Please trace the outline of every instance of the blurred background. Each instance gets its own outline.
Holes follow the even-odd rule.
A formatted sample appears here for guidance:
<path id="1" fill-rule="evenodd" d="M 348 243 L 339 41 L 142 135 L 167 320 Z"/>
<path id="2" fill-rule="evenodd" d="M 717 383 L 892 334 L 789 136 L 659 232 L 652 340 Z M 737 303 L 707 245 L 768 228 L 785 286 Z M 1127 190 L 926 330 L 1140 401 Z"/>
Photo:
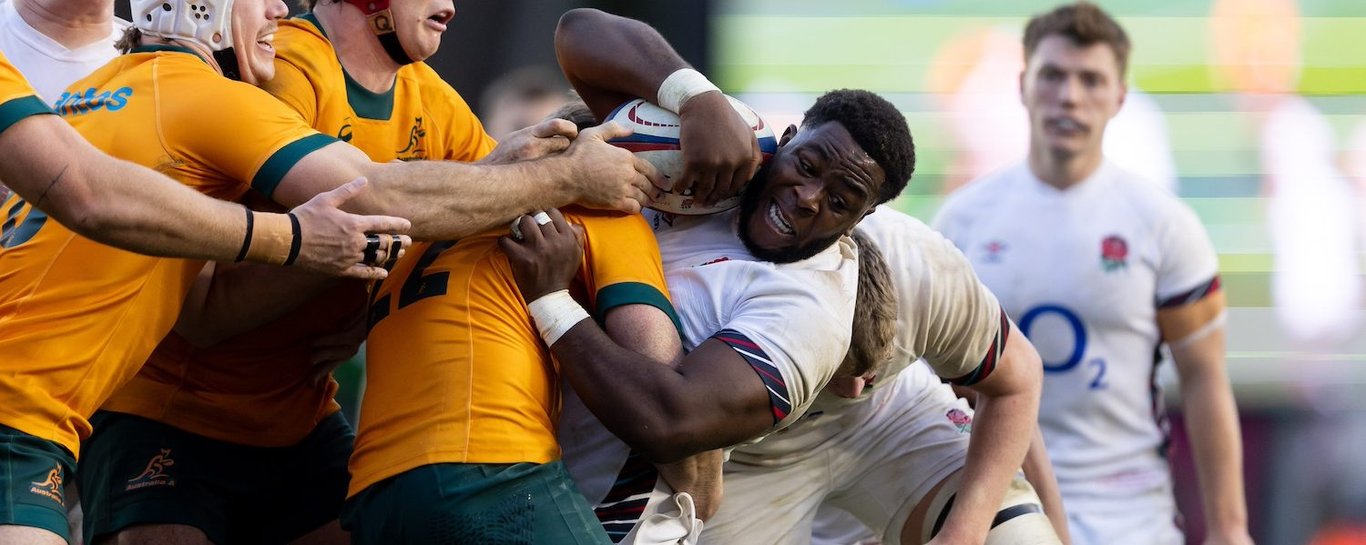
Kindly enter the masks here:
<path id="1" fill-rule="evenodd" d="M 1366 0 L 1106 0 L 1097 2 L 1121 21 L 1134 43 L 1127 104 L 1106 134 L 1107 155 L 1180 196 L 1202 219 L 1218 251 L 1230 309 L 1228 366 L 1243 420 L 1250 523 L 1253 537 L 1263 544 L 1366 544 L 1366 337 L 1363 333 L 1363 246 L 1366 236 Z M 559 13 L 586 5 L 644 20 L 658 28 L 690 62 L 776 124 L 794 123 L 821 92 L 840 87 L 870 88 L 892 100 L 906 114 L 918 144 L 919 168 L 897 207 L 928 222 L 945 194 L 976 177 L 1022 159 L 1028 139 L 1025 113 L 1018 99 L 1022 28 L 1029 16 L 1051 9 L 1053 2 L 1029 0 L 695 0 L 683 1 L 455 0 L 458 14 L 431 64 L 468 100 L 495 136 L 531 123 L 553 108 L 565 87 L 554 62 L 552 35 Z M 1172 410 L 1174 473 L 1190 541 L 1197 544 L 1205 531 L 1179 410 Z M 339 378 L 355 383 L 360 364 L 344 367 Z M 1174 372 L 1165 364 L 1163 380 L 1173 392 Z"/>

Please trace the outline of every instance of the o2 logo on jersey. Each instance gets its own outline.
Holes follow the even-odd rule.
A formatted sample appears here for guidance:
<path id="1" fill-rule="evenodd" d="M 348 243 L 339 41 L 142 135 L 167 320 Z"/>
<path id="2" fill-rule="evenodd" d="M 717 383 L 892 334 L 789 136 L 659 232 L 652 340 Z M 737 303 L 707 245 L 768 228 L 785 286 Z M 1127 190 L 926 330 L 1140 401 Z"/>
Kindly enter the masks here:
<path id="1" fill-rule="evenodd" d="M 1070 329 L 1073 336 L 1073 348 L 1066 358 L 1060 361 L 1051 361 L 1043 358 L 1043 370 L 1048 373 L 1059 373 L 1072 372 L 1082 365 L 1087 345 L 1087 334 L 1084 323 L 1076 313 L 1064 306 L 1053 304 L 1044 304 L 1032 308 L 1025 313 L 1018 322 L 1018 327 L 1025 336 L 1032 339 L 1031 329 L 1038 318 L 1047 315 L 1055 315 L 1063 320 Z M 1108 385 L 1105 381 L 1107 362 L 1101 358 L 1094 358 L 1087 361 L 1083 369 L 1095 372 L 1088 383 L 1091 390 L 1107 389 Z"/>

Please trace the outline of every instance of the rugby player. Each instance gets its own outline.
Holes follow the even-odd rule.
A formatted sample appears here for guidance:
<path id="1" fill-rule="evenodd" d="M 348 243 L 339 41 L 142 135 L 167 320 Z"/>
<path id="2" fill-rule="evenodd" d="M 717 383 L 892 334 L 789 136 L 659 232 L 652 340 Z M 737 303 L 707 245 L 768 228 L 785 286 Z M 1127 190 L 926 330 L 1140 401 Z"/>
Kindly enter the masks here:
<path id="1" fill-rule="evenodd" d="M 421 236 L 453 239 L 508 220 L 527 207 L 558 205 L 575 200 L 636 211 L 656 172 L 603 140 L 623 132 L 613 127 L 580 135 L 561 155 L 503 166 L 471 165 L 453 162 L 373 163 L 355 148 L 314 131 L 284 105 L 250 84 L 265 81 L 273 74 L 273 31 L 287 10 L 280 1 L 239 0 L 227 11 L 222 4 L 138 1 L 133 16 L 149 35 L 137 37 L 136 48 L 72 87 L 83 97 L 57 105 L 79 132 L 104 152 L 168 171 L 175 179 L 217 198 L 236 199 L 250 187 L 288 207 L 364 174 L 372 181 L 371 189 L 347 204 L 361 210 L 390 210 L 422 221 Z M 203 263 L 136 256 L 95 243 L 50 220 L 21 243 L 0 250 L 0 270 L 15 272 L 0 279 L 0 348 L 7 356 L 7 369 L 0 386 L 14 402 L 0 407 L 0 423 L 15 430 L 15 436 L 37 446 L 16 463 L 13 475 L 69 473 L 82 438 L 91 432 L 86 418 L 137 369 L 175 321 L 180 302 Z M 246 249 L 285 262 L 292 251 L 288 223 L 256 226 L 271 237 Z M 12 517 L 32 539 L 60 539 L 66 528 L 48 528 L 23 516 Z M 41 496 L 49 502 L 37 512 L 61 511 L 61 498 L 31 492 L 42 488 L 10 477 L 19 493 Z M 374 252 L 367 261 L 374 264 L 382 254 Z"/>
<path id="2" fill-rule="evenodd" d="M 1072 539 L 1077 544 L 1182 543 L 1165 451 L 1167 440 L 1156 373 L 1162 345 L 1169 347 L 1178 374 L 1209 531 L 1205 543 L 1250 543 L 1242 479 L 1242 456 L 1236 408 L 1226 374 L 1224 354 L 1225 297 L 1220 289 L 1217 254 L 1196 215 L 1175 197 L 1107 160 L 1102 149 L 1102 134 L 1125 98 L 1124 76 L 1131 44 L 1122 27 L 1099 7 L 1085 2 L 1064 5 L 1029 20 L 1023 39 L 1026 61 L 1019 87 L 1031 124 L 1029 156 L 1024 163 L 979 180 L 948 198 L 934 224 L 967 255 L 979 275 L 1043 355 L 1044 392 L 1039 421 L 1067 508 Z"/>
<path id="3" fill-rule="evenodd" d="M 700 218 L 658 217 L 655 222 L 671 290 L 680 309 L 690 353 L 676 371 L 632 364 L 632 354 L 602 346 L 590 323 L 578 326 L 552 347 L 586 406 L 626 443 L 656 460 L 696 452 L 698 448 L 736 446 L 737 455 L 779 439 L 783 433 L 754 444 L 755 436 L 767 435 L 758 416 L 768 411 L 768 425 L 783 428 L 798 420 L 844 359 L 850 316 L 828 322 L 830 301 L 820 311 L 800 307 L 831 284 L 810 280 L 782 286 L 743 276 L 726 277 L 725 270 L 767 267 L 788 272 L 794 265 L 760 265 L 756 260 L 805 263 L 872 211 L 874 206 L 895 196 L 910 176 L 913 153 L 903 117 L 889 104 L 867 93 L 839 91 L 822 96 L 805 116 L 801 130 L 790 127 L 771 166 L 751 183 L 739 212 Z M 1033 433 L 1032 415 L 1038 399 L 1037 369 L 1028 365 L 1029 345 L 1019 339 L 1008 345 L 1009 322 L 997 308 L 996 313 L 970 314 L 962 336 L 933 340 L 972 355 L 946 350 L 944 374 L 993 394 L 994 424 L 986 426 L 958 502 L 941 536 L 981 540 L 987 533 Z M 659 35 L 639 23 L 592 11 L 575 11 L 563 17 L 556 42 L 561 64 L 587 102 L 604 114 L 626 94 L 642 94 L 646 90 L 625 88 L 619 82 L 678 60 Z M 810 541 L 809 521 L 824 495 L 814 494 L 798 498 L 807 502 L 805 531 L 782 537 L 792 526 L 784 516 L 765 517 L 769 501 L 726 501 L 717 517 L 723 531 L 705 530 L 701 539 L 727 542 L 725 513 L 731 505 L 746 517 L 729 525 L 736 543 Z M 877 514 L 896 539 L 904 532 L 919 537 L 920 527 L 907 516 L 918 500 L 899 490 Z M 576 39 L 591 35 L 614 51 L 646 51 L 655 57 L 618 59 L 575 50 Z M 892 155 L 905 162 L 893 168 L 881 168 L 897 142 L 904 146 Z M 845 158 L 855 158 L 878 168 L 870 173 Z M 833 142 L 821 136 L 837 128 L 844 134 Z M 817 351 L 828 342 L 839 347 L 832 355 Z M 928 479 L 916 490 L 922 494 L 937 481 Z M 608 493 L 606 499 L 620 503 L 621 493 Z M 862 186 L 872 173 L 879 186 Z M 541 266 L 557 259 L 542 254 Z M 591 499 L 604 497 L 586 489 Z"/>

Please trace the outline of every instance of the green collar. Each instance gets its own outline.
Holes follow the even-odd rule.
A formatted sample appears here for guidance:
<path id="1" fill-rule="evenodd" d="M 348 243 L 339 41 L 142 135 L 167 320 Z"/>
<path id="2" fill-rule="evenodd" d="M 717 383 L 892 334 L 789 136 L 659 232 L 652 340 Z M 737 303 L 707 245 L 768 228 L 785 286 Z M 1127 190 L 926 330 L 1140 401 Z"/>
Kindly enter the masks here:
<path id="1" fill-rule="evenodd" d="M 387 91 L 383 93 L 376 93 L 369 90 L 354 80 L 343 66 L 342 70 L 345 81 L 348 103 L 356 114 L 363 118 L 382 121 L 391 119 L 394 107 L 396 83 Z M 313 12 L 308 12 L 297 17 L 317 28 L 324 38 L 330 40 L 325 29 Z M 338 56 L 338 64 L 342 64 Z M 333 46 L 335 56 L 335 46 Z"/>

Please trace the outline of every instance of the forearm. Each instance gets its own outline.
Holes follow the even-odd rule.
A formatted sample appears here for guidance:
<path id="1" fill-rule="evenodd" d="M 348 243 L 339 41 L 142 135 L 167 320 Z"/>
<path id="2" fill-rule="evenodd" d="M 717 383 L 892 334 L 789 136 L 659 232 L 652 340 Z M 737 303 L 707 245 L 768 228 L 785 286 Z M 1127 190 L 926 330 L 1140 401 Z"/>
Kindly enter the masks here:
<path id="1" fill-rule="evenodd" d="M 1010 482 L 1023 461 L 1035 428 L 1038 406 L 1038 396 L 1028 391 L 997 396 L 979 396 L 960 489 L 955 498 L 954 505 L 941 534 L 951 542 L 980 543 L 985 539 L 993 518 L 1000 507 Z"/>
<path id="2" fill-rule="evenodd" d="M 678 371 L 663 362 L 653 360 L 617 345 L 591 320 L 583 320 L 568 331 L 552 347 L 552 351 L 561 364 L 561 374 L 575 389 L 585 404 L 610 431 L 654 462 L 672 462 L 689 455 L 722 445 L 698 445 L 681 452 L 660 443 L 660 436 L 668 434 L 673 442 L 695 444 L 700 442 L 686 438 L 676 424 L 690 410 L 687 395 L 679 395 L 687 390 L 686 380 Z"/>
<path id="3" fill-rule="evenodd" d="M 499 166 L 449 162 L 422 162 L 375 164 L 366 175 L 370 179 L 372 190 L 353 201 L 354 212 L 392 215 L 410 219 L 413 225 L 411 235 L 417 240 L 450 240 L 464 237 L 496 227 L 505 227 L 516 217 L 530 211 L 559 207 L 571 203 L 575 198 L 569 163 L 559 156 Z"/>
<path id="4" fill-rule="evenodd" d="M 692 496 L 698 508 L 698 519 L 707 520 L 719 509 L 722 498 L 723 453 L 721 449 L 717 449 L 699 453 L 676 462 L 655 464 L 660 474 L 675 492 L 686 492 Z"/>
<path id="5" fill-rule="evenodd" d="M 1039 497 L 1052 526 L 1064 545 L 1071 543 L 1065 510 L 1056 479 L 1042 436 L 1036 428 L 1022 467 L 1025 475 Z"/>
<path id="6" fill-rule="evenodd" d="M 1246 532 L 1247 518 L 1242 473 L 1243 464 L 1240 431 L 1235 402 L 1222 365 L 1211 367 L 1208 373 L 1188 373 L 1181 376 L 1181 389 L 1186 426 L 1189 434 L 1209 532 L 1237 534 Z"/>
<path id="7" fill-rule="evenodd" d="M 24 119 L 0 135 L 0 148 L 9 159 L 0 162 L 0 179 L 22 198 L 74 232 L 101 243 L 144 254 L 211 260 L 234 260 L 242 246 L 246 225 L 245 210 L 239 205 L 207 197 L 157 172 L 102 154 L 56 116 L 39 115 Z"/>
<path id="8" fill-rule="evenodd" d="M 152 172 L 139 166 L 121 160 L 109 159 L 105 165 L 90 169 L 91 181 L 88 185 L 92 206 L 85 207 L 74 217 L 59 220 L 74 231 L 109 244 L 144 254 L 193 258 L 218 261 L 234 261 L 241 251 L 246 231 L 246 210 L 240 205 L 207 197 L 181 184 L 155 174 L 166 183 L 148 183 Z"/>

